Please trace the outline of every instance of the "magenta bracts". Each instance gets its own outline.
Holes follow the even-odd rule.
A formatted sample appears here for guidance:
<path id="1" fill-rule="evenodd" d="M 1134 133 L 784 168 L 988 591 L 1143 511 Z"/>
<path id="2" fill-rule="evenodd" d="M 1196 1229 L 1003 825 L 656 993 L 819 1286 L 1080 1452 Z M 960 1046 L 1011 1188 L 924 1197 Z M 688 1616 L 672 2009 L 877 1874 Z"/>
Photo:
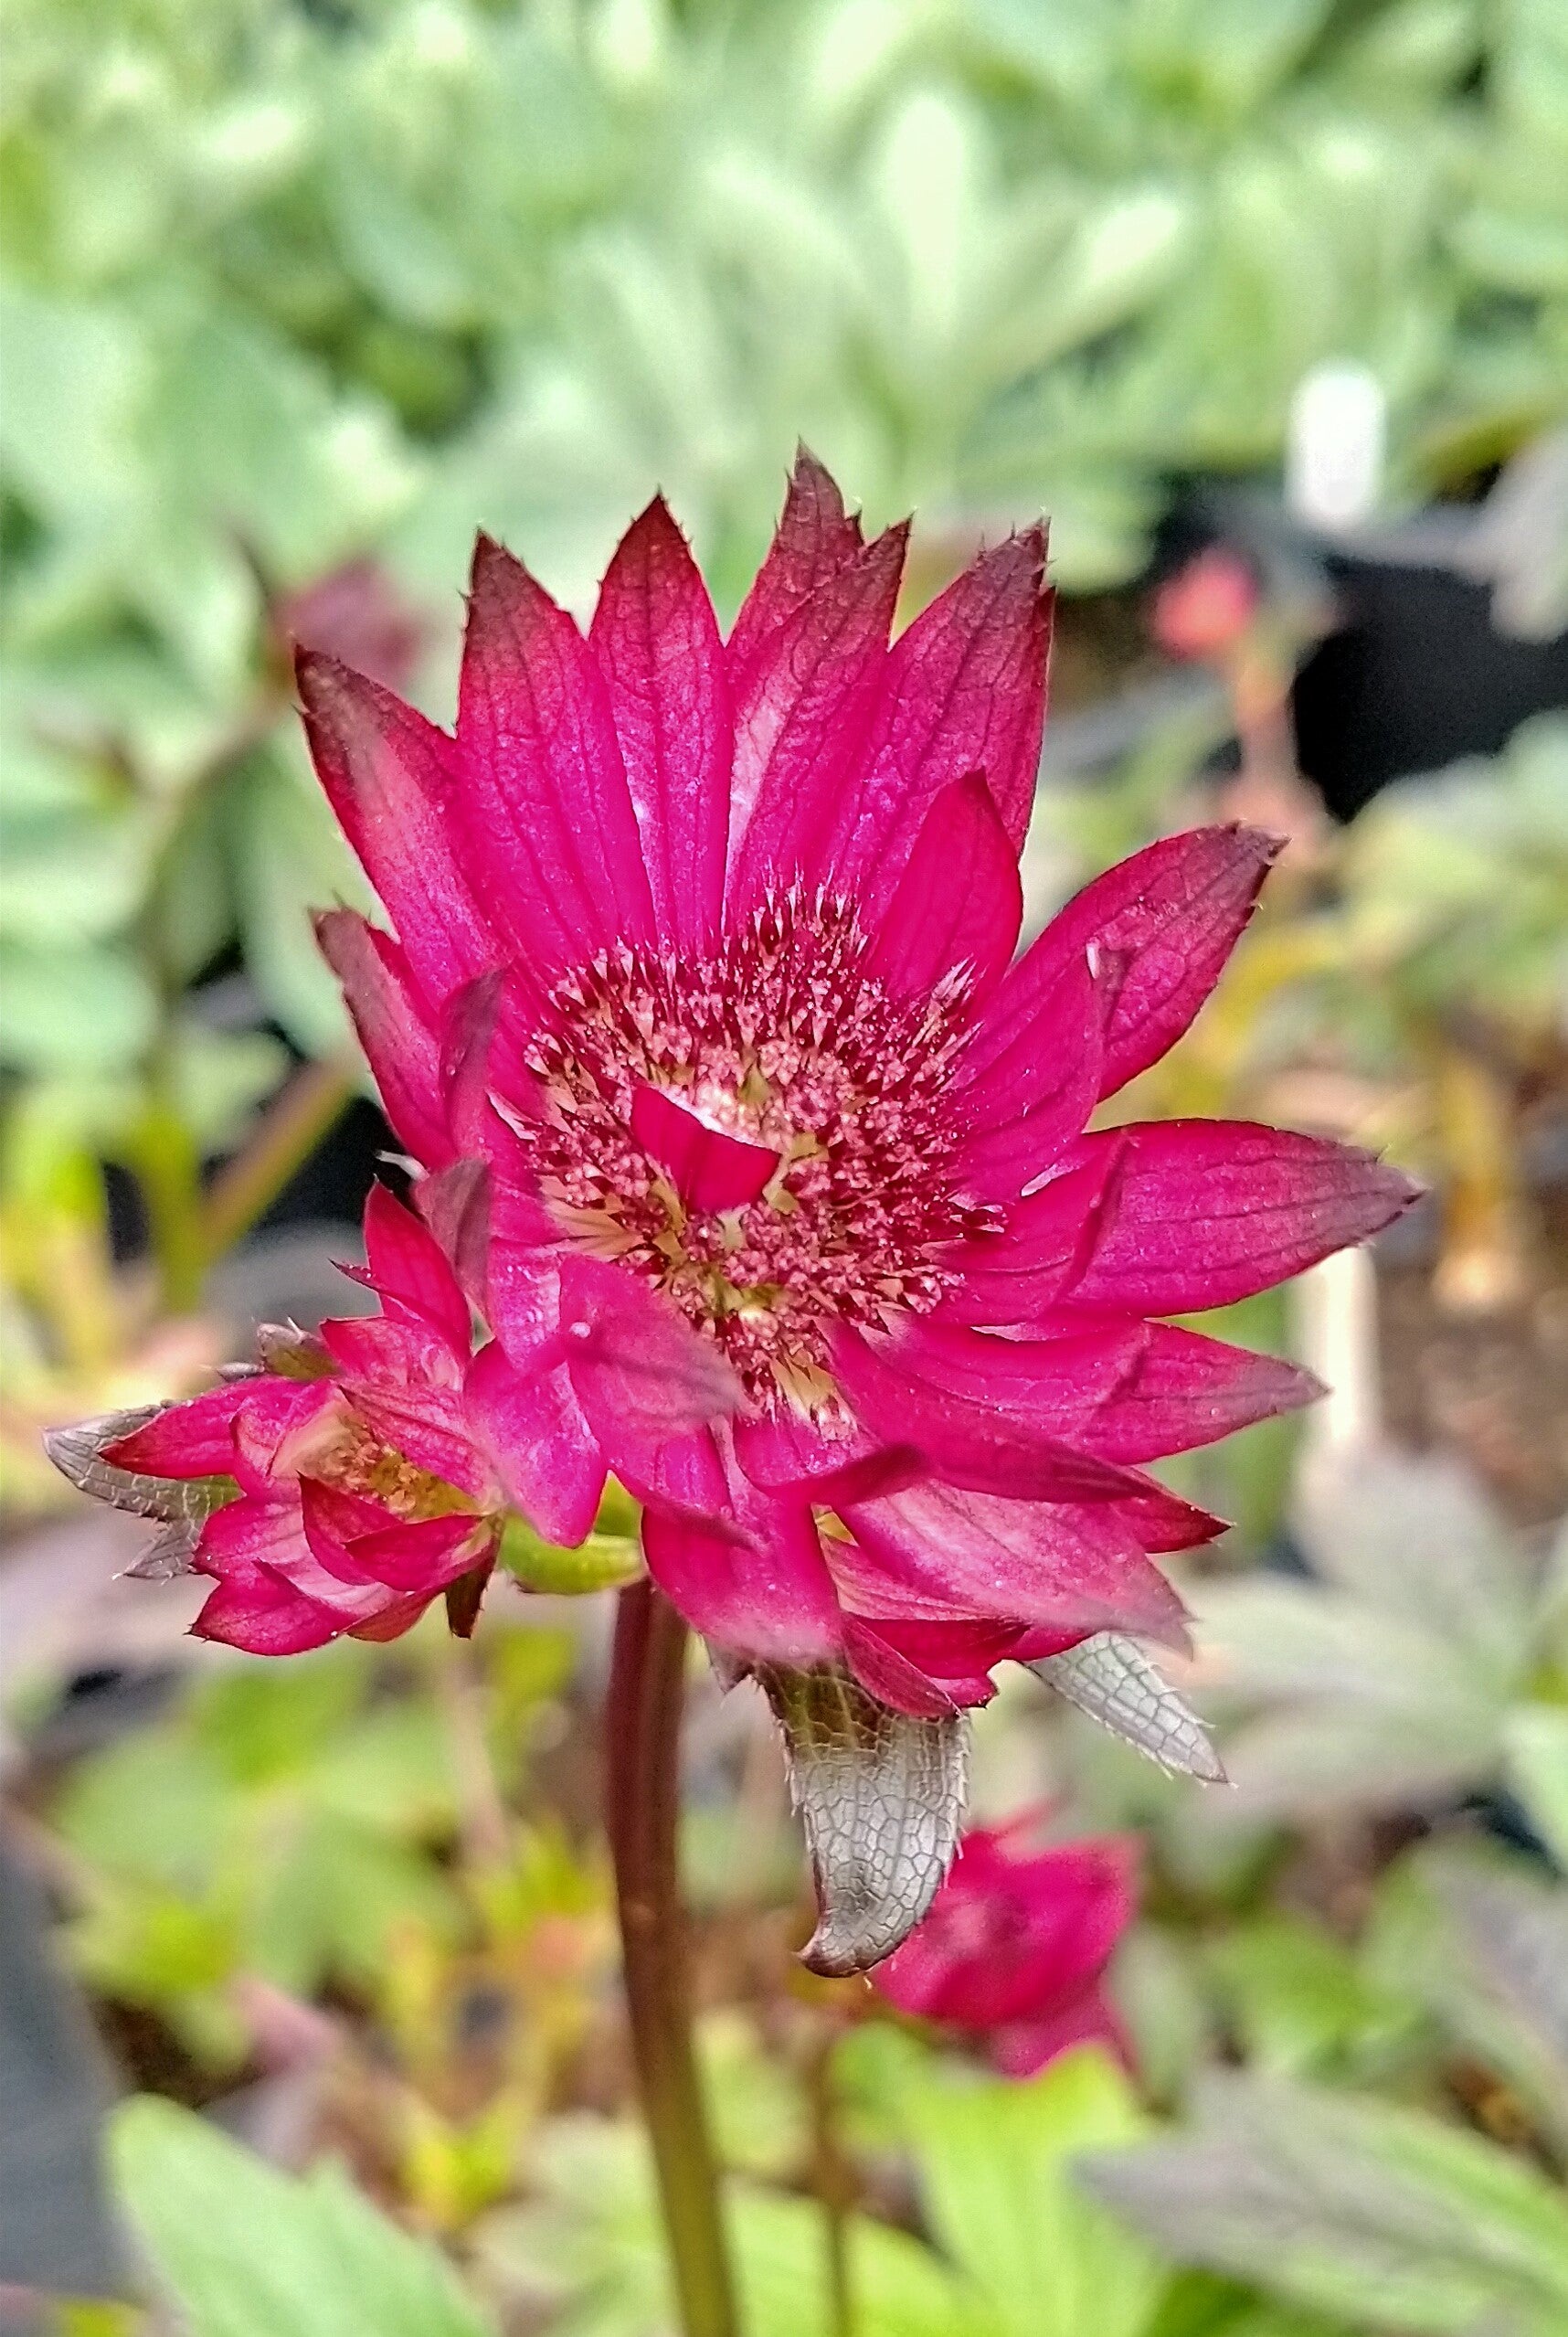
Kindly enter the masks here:
<path id="1" fill-rule="evenodd" d="M 1386 1224 L 1414 1188 L 1368 1154 L 1260 1126 L 1194 1121 L 1085 1130 L 1093 1112 L 1180 1037 L 1216 982 L 1277 850 L 1267 834 L 1220 826 L 1160 842 L 1089 886 L 1020 957 L 1020 854 L 1040 756 L 1051 613 L 1040 530 L 991 548 L 892 641 L 906 531 L 864 540 L 825 472 L 801 456 L 774 544 L 726 641 L 681 532 L 656 500 L 618 547 L 586 635 L 511 555 L 483 537 L 475 555 L 455 738 L 331 659 L 302 653 L 299 680 L 317 770 L 394 929 L 335 909 L 320 925 L 398 1135 L 427 1174 L 417 1196 L 505 1359 L 486 1425 L 510 1457 L 510 1492 L 543 1535 L 569 1544 L 589 1529 L 609 1471 L 644 1503 L 648 1567 L 693 1626 L 742 1665 L 845 1664 L 877 1700 L 920 1716 L 984 1701 L 1000 1658 L 1036 1659 L 1107 1628 L 1181 1643 L 1182 1609 L 1151 1556 L 1207 1541 L 1220 1525 L 1143 1474 L 1145 1464 L 1310 1398 L 1306 1375 L 1160 1321 L 1260 1291 Z"/>

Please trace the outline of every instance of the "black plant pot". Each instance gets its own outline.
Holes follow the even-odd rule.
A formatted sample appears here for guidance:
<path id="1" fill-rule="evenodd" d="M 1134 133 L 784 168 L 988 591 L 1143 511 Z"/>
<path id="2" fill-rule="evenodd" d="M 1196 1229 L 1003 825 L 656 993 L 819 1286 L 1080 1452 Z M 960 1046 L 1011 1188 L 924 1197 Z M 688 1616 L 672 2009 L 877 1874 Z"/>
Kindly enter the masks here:
<path id="1" fill-rule="evenodd" d="M 1183 500 L 1161 536 L 1156 572 L 1169 571 L 1207 543 L 1224 538 L 1254 558 L 1271 591 L 1326 604 L 1331 628 L 1301 665 L 1292 696 L 1300 765 L 1337 816 L 1347 819 L 1395 778 L 1437 770 L 1468 754 L 1495 754 L 1530 716 L 1568 706 L 1568 632 L 1546 639 L 1520 637 L 1496 622 L 1498 531 L 1485 505 L 1440 507 L 1399 522 L 1331 538 L 1304 528 L 1277 502 L 1253 492 L 1210 488 Z"/>
<path id="2" fill-rule="evenodd" d="M 1368 551 L 1326 549 L 1323 561 L 1340 622 L 1307 660 L 1296 679 L 1293 705 L 1300 764 L 1337 816 L 1348 819 L 1389 781 L 1408 774 L 1436 770 L 1468 754 L 1495 754 L 1530 715 L 1568 705 L 1568 632 L 1541 643 L 1505 635 L 1493 623 L 1491 587 L 1450 567 L 1425 566 Z"/>

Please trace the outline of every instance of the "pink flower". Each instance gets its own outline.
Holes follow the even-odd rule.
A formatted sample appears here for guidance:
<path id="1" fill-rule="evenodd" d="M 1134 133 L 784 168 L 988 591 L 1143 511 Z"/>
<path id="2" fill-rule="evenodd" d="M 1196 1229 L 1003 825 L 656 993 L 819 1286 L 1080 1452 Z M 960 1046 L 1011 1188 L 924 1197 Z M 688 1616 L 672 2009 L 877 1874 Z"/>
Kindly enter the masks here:
<path id="1" fill-rule="evenodd" d="M 641 1501 L 647 1567 L 730 1678 L 755 1672 L 784 1724 L 824 1910 L 807 1960 L 834 1971 L 874 1962 L 926 1909 L 952 1853 L 963 1789 L 962 1716 L 1012 1658 L 1173 1766 L 1213 1773 L 1202 1731 L 1135 1642 L 1185 1643 L 1182 1606 L 1154 1557 L 1211 1539 L 1221 1522 L 1166 1492 L 1144 1466 L 1312 1397 L 1308 1376 L 1164 1321 L 1261 1291 L 1389 1222 L 1415 1189 L 1369 1154 L 1259 1126 L 1196 1121 L 1087 1129 L 1093 1112 L 1179 1039 L 1217 980 L 1278 844 L 1233 825 L 1166 839 L 1091 884 L 1022 955 L 1019 858 L 1040 760 L 1051 618 L 1041 528 L 998 544 L 892 641 L 906 530 L 865 540 L 825 472 L 802 452 L 773 545 L 726 640 L 681 532 L 656 499 L 616 549 L 586 636 L 507 551 L 479 539 L 453 737 L 330 656 L 302 651 L 298 677 L 315 768 L 393 929 L 336 908 L 318 922 L 392 1121 L 420 1172 L 417 1206 L 452 1269 L 420 1238 L 418 1292 L 371 1257 L 385 1322 L 334 1329 L 326 1390 L 261 1381 L 204 1399 L 202 1456 L 240 1489 L 201 1535 L 224 1628 L 284 1647 L 337 1629 L 392 1629 L 444 1584 L 479 1577 L 503 1499 L 556 1545 L 584 1539 L 611 1474 Z M 337 1435 L 418 1471 L 418 1496 L 340 1456 Z M 458 1291 L 493 1336 L 471 1362 Z M 147 1432 L 166 1475 L 183 1447 L 174 1427 Z"/>
<path id="2" fill-rule="evenodd" d="M 511 1372 L 493 1344 L 472 1355 L 470 1309 L 438 1245 L 418 1220 L 378 1186 L 366 1209 L 366 1267 L 344 1269 L 376 1291 L 382 1312 L 323 1323 L 319 1338 L 268 1328 L 259 1337 L 263 1368 L 233 1376 L 209 1393 L 158 1409 L 120 1435 L 66 1430 L 50 1443 L 58 1462 L 89 1492 L 164 1519 L 184 1548 L 172 1553 L 217 1583 L 193 1628 L 196 1634 L 261 1654 L 295 1653 L 344 1634 L 381 1641 L 406 1631 L 437 1596 L 446 1594 L 454 1629 L 471 1629 L 507 1514 L 505 1458 L 487 1438 L 486 1420 Z"/>
<path id="3" fill-rule="evenodd" d="M 335 910 L 320 926 L 400 1137 L 429 1174 L 424 1214 L 455 1241 L 445 1190 L 456 1162 L 488 1163 L 488 1235 L 477 1242 L 466 1171 L 468 1287 L 515 1371 L 506 1431 L 520 1499 L 542 1532 L 567 1543 L 588 1531 L 609 1471 L 644 1502 L 648 1567 L 693 1626 L 741 1667 L 842 1666 L 881 1705 L 929 1719 L 985 1700 L 999 1659 L 1040 1660 L 1107 1629 L 1181 1643 L 1181 1606 L 1151 1556 L 1209 1539 L 1220 1524 L 1164 1491 L 1141 1466 L 1311 1397 L 1306 1375 L 1157 1320 L 1255 1292 L 1387 1222 L 1413 1188 L 1370 1156 L 1261 1127 L 1192 1121 L 1084 1131 L 1091 1111 L 1177 1039 L 1214 984 L 1277 845 L 1260 833 L 1219 827 L 1162 842 L 1090 886 L 1019 959 L 1019 856 L 1040 754 L 1051 611 L 1039 529 L 989 550 L 890 645 L 906 531 L 865 542 L 825 472 L 801 455 L 775 542 L 726 643 L 685 542 L 657 500 L 616 550 L 587 638 L 509 553 L 479 540 L 454 738 L 334 661 L 303 654 L 299 679 L 316 768 L 397 932 Z"/>
<path id="4" fill-rule="evenodd" d="M 1160 588 L 1154 599 L 1151 629 L 1156 643 L 1171 657 L 1202 663 L 1223 658 L 1244 638 L 1256 616 L 1260 596 L 1256 578 L 1247 561 L 1222 546 L 1214 546 L 1194 558 Z"/>
<path id="5" fill-rule="evenodd" d="M 1027 1855 L 1010 1848 L 1010 1828 L 968 1832 L 929 1912 L 896 1951 L 871 1974 L 879 1994 L 903 2013 L 956 2029 L 980 2043 L 992 2065 L 1008 2077 L 1029 2077 L 1073 2044 L 1098 2040 L 1124 2053 L 1122 2033 L 1100 1985 L 1116 1946 L 1136 1914 L 1139 1843 L 1130 1837 L 1084 1839 Z"/>

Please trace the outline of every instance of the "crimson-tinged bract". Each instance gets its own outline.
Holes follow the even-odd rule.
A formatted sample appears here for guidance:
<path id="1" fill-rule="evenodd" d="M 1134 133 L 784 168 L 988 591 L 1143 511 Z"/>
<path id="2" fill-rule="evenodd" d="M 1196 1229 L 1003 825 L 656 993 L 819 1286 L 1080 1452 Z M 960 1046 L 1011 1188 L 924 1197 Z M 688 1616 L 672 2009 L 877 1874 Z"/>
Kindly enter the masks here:
<path id="1" fill-rule="evenodd" d="M 1086 1838 L 1031 1853 L 1014 1848 L 1015 1827 L 968 1832 L 929 1912 L 893 1956 L 875 1968 L 874 1985 L 885 2000 L 904 2013 L 944 2026 L 978 2044 L 999 2072 L 1017 2078 L 1033 2076 L 1069 2046 L 1092 2041 L 1123 2052 L 1123 2034 L 1102 1984 L 1110 1958 L 1137 1911 L 1138 1843 L 1129 1837 Z"/>
<path id="2" fill-rule="evenodd" d="M 1134 1643 L 1183 1644 L 1182 1606 L 1154 1556 L 1210 1540 L 1220 1522 L 1167 1492 L 1144 1465 L 1309 1399 L 1307 1375 L 1162 1321 L 1261 1291 L 1388 1222 L 1414 1188 L 1368 1154 L 1254 1125 L 1179 1121 L 1085 1131 L 1093 1112 L 1181 1036 L 1217 979 L 1277 847 L 1270 836 L 1227 825 L 1166 839 L 1091 884 L 1021 956 L 1019 856 L 1040 758 L 1051 618 L 1040 529 L 996 545 L 893 640 L 906 531 L 865 540 L 824 471 L 801 454 L 773 546 L 726 641 L 679 529 L 655 500 L 616 549 L 586 635 L 509 554 L 482 536 L 475 556 L 454 738 L 330 657 L 302 653 L 299 683 L 316 770 L 387 912 L 390 930 L 338 908 L 319 920 L 391 1120 L 418 1171 L 414 1200 L 492 1339 L 481 1387 L 483 1442 L 513 1503 L 556 1545 L 588 1534 L 611 1475 L 641 1502 L 647 1567 L 730 1675 L 755 1671 L 786 1723 L 821 1882 L 836 1909 L 811 1958 L 842 1970 L 885 1949 L 929 1899 L 951 1851 L 962 1765 L 955 1732 L 1005 1657 L 1050 1668 L 1089 1641 L 1103 1652 L 1062 1671 L 1064 1687 L 1172 1762 L 1202 1766 L 1202 1737 Z M 953 1808 L 902 1847 L 890 1810 L 914 1761 L 942 1776 Z M 841 1790 L 846 1746 L 883 1799 L 860 1811 L 867 1866 L 820 1797 Z"/>

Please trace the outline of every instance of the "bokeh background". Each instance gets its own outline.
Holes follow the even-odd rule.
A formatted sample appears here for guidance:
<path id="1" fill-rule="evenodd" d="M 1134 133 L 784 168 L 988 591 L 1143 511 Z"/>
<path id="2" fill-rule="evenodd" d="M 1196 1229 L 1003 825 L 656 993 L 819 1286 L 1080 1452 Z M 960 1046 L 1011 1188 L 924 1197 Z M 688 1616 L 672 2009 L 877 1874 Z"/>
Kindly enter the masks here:
<path id="1" fill-rule="evenodd" d="M 1011 2087 L 790 1963 L 803 1928 L 799 1854 L 760 1703 L 693 1682 L 688 1854 L 708 2063 L 757 2337 L 828 2337 L 822 2221 L 850 2225 L 855 2337 L 1548 2337 L 1568 2326 L 1568 14 L 1558 0 L 8 0 L 0 107 L 4 785 L 0 860 L 4 1836 L 0 1840 L 0 2317 L 62 2337 L 347 2337 L 357 2331 L 658 2337 L 670 2314 L 630 2101 L 594 1794 L 603 1615 L 495 1598 L 471 1649 L 414 1637 L 271 1667 L 189 1642 L 190 1586 L 122 1581 L 138 1529 L 82 1509 L 39 1454 L 43 1426 L 198 1385 L 258 1317 L 345 1311 L 334 1274 L 385 1142 L 305 912 L 360 888 L 313 789 L 290 704 L 289 643 L 304 639 L 450 712 L 468 545 L 482 523 L 581 610 L 629 516 L 662 486 L 728 613 L 761 552 L 800 437 L 877 523 L 916 510 L 908 614 L 987 538 L 1046 510 L 1060 593 L 1050 736 L 1026 866 L 1033 921 L 1125 849 L 1211 815 L 1257 817 L 1292 842 L 1219 999 L 1127 1109 L 1268 1116 L 1387 1148 L 1433 1195 L 1380 1246 L 1220 1326 L 1314 1364 L 1334 1400 L 1182 1464 L 1182 1484 L 1238 1524 L 1187 1589 L 1202 1623 L 1190 1693 L 1219 1726 L 1233 1789 L 1171 1785 L 1020 1677 L 977 1732 L 976 1806 L 992 1819 L 1038 1805 L 1041 1837 L 1138 1831 L 1143 1906 L 1110 1971 L 1126 2049 Z"/>

